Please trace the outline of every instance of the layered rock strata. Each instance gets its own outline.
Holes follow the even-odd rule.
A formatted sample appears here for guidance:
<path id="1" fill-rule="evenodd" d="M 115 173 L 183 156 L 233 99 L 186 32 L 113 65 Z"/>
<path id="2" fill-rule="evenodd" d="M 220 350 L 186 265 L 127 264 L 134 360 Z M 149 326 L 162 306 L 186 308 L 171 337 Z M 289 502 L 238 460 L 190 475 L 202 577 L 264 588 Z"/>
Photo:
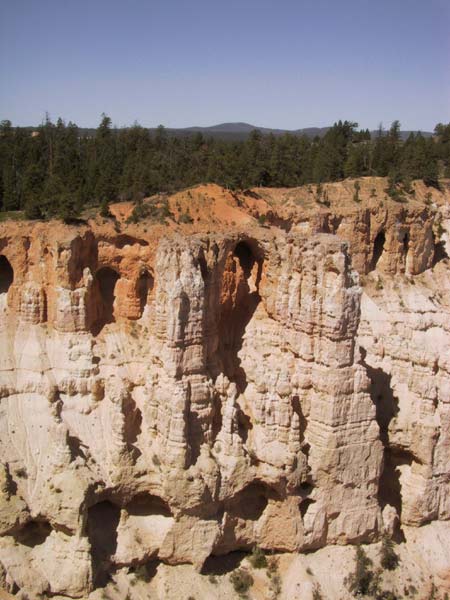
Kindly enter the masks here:
<path id="1" fill-rule="evenodd" d="M 0 580 L 6 590 L 82 598 L 94 588 L 103 586 L 114 569 L 158 560 L 171 565 L 189 562 L 201 570 L 208 558 L 257 545 L 271 551 L 298 552 L 335 544 L 376 541 L 384 530 L 398 535 L 402 526 L 449 518 L 450 396 L 450 280 L 445 248 L 445 203 L 435 209 L 415 205 L 381 209 L 376 214 L 366 205 L 342 212 L 341 218 L 313 217 L 305 225 L 291 217 L 290 231 L 253 225 L 226 233 L 170 231 L 163 235 L 139 226 L 124 233 L 91 225 L 71 227 L 25 224 L 19 231 L 2 224 L 0 234 Z"/>

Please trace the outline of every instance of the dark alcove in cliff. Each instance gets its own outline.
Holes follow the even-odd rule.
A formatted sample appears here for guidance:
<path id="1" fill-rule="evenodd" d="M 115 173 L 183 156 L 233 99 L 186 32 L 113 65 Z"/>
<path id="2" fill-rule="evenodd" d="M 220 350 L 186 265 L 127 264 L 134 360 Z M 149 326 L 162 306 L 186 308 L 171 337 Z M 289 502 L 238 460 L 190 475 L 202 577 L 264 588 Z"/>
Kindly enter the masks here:
<path id="1" fill-rule="evenodd" d="M 255 482 L 250 484 L 237 493 L 230 499 L 225 502 L 225 510 L 232 515 L 241 519 L 256 521 L 260 518 L 268 503 L 269 498 L 278 499 L 276 492 L 263 483 L 259 482 Z"/>
<path id="2" fill-rule="evenodd" d="M 100 332 L 104 325 L 114 322 L 114 311 L 115 289 L 116 284 L 119 278 L 119 274 L 113 269 L 108 267 L 104 267 L 98 270 L 95 276 L 99 291 L 101 302 L 99 313 L 99 317 L 94 326 L 93 333 L 96 334 Z"/>
<path id="3" fill-rule="evenodd" d="M 384 249 L 385 241 L 385 235 L 384 231 L 380 231 L 377 235 L 374 241 L 372 258 L 370 266 L 370 270 L 374 270 L 376 268 L 379 261 L 382 255 Z"/>
<path id="4" fill-rule="evenodd" d="M 233 251 L 227 257 L 222 278 L 221 295 L 221 307 L 219 325 L 219 350 L 224 372 L 230 381 L 235 382 L 240 392 L 244 391 L 247 383 L 245 373 L 240 364 L 238 353 L 242 347 L 245 331 L 261 299 L 259 292 L 259 287 L 262 270 L 262 259 L 255 243 L 242 241 L 238 243 Z"/>
<path id="5" fill-rule="evenodd" d="M 209 272 L 207 262 L 204 254 L 203 249 L 202 249 L 199 254 L 198 259 L 198 263 L 202 277 L 205 283 L 206 283 L 207 280 L 209 276 Z"/>
<path id="6" fill-rule="evenodd" d="M 149 293 L 153 290 L 154 280 L 152 276 L 147 270 L 142 272 L 137 281 L 137 293 L 139 298 L 140 308 L 140 317 L 141 317 L 147 304 L 148 298 Z"/>
<path id="7" fill-rule="evenodd" d="M 25 524 L 15 535 L 15 540 L 19 543 L 27 546 L 33 548 L 44 543 L 51 532 L 52 528 L 48 521 L 44 521 L 32 520 Z"/>
<path id="8" fill-rule="evenodd" d="M 127 504 L 125 508 L 130 515 L 139 516 L 147 516 L 156 515 L 168 517 L 172 517 L 172 513 L 168 504 L 168 503 L 158 496 L 157 496 L 144 492 L 138 494 Z"/>
<path id="9" fill-rule="evenodd" d="M 300 505 L 299 506 L 302 519 L 303 520 L 304 520 L 310 506 L 314 504 L 315 502 L 316 501 L 310 498 L 305 498 L 300 501 Z"/>
<path id="10" fill-rule="evenodd" d="M 7 293 L 14 280 L 14 273 L 11 265 L 8 260 L 5 256 L 1 255 L 0 258 L 0 293 Z"/>
<path id="11" fill-rule="evenodd" d="M 410 242 L 409 237 L 409 233 L 406 232 L 403 237 L 402 242 L 403 249 L 403 253 L 405 268 L 406 268 L 408 252 L 409 250 L 409 244 Z"/>
<path id="12" fill-rule="evenodd" d="M 88 518 L 87 529 L 89 541 L 91 545 L 92 561 L 94 576 L 94 582 L 96 587 L 105 585 L 108 579 L 108 573 L 112 557 L 115 553 L 117 548 L 117 529 L 120 518 L 120 508 L 108 501 L 103 501 L 89 508 L 88 513 Z"/>

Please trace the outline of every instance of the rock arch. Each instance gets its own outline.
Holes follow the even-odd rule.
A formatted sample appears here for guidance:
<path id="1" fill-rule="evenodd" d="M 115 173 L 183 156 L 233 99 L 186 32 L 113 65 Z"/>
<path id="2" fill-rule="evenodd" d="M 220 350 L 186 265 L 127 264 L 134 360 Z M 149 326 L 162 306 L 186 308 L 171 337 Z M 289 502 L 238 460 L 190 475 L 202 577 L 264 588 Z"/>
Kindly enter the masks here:
<path id="1" fill-rule="evenodd" d="M 240 365 L 238 354 L 242 347 L 245 331 L 255 312 L 261 300 L 259 291 L 263 262 L 261 254 L 256 243 L 251 240 L 244 240 L 237 243 L 232 251 L 227 255 L 222 276 L 221 289 L 219 328 L 219 349 L 224 373 L 229 379 L 237 384 L 239 390 L 243 391 L 246 386 L 245 374 Z"/>
<path id="2" fill-rule="evenodd" d="M 4 255 L 0 255 L 0 294 L 7 293 L 14 280 L 14 272 L 12 267 L 8 259 Z"/>

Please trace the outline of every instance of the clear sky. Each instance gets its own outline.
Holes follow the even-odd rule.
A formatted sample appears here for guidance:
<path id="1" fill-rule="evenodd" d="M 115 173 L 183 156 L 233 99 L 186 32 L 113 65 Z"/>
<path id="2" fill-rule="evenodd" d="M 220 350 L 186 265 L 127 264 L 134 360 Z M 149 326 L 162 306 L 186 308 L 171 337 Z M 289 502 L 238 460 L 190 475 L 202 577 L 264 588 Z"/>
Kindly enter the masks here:
<path id="1" fill-rule="evenodd" d="M 437 122 L 450 122 L 450 0 L 56 0 L 0 0 L 0 119 L 8 118 L 18 125 L 40 123 L 46 110 L 54 121 L 59 115 L 82 126 L 97 126 L 102 112 L 106 112 L 117 126 L 131 124 L 135 120 L 146 127 L 161 124 L 171 127 L 215 124 L 227 121 L 245 121 L 260 126 L 290 128 L 327 125 L 340 118 L 356 120 L 363 127 L 375 128 L 381 120 L 387 126 L 398 117 L 404 129 L 431 130 Z"/>

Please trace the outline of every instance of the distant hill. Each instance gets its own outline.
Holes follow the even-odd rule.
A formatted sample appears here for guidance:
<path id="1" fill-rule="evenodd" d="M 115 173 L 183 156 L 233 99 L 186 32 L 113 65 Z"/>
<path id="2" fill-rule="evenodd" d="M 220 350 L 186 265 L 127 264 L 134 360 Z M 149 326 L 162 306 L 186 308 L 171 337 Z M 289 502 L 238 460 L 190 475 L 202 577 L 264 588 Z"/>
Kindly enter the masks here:
<path id="1" fill-rule="evenodd" d="M 206 137 L 210 137 L 218 139 L 234 141 L 245 140 L 253 130 L 258 130 L 264 135 L 272 134 L 278 136 L 287 133 L 298 136 L 306 136 L 311 138 L 324 136 L 330 127 L 312 127 L 293 130 L 259 127 L 254 125 L 242 122 L 233 122 L 229 123 L 223 123 L 206 127 L 194 126 L 183 128 L 164 128 L 169 136 L 187 136 L 196 133 L 201 133 Z M 96 133 L 94 128 L 84 128 L 80 127 L 80 132 L 82 136 L 92 136 Z M 412 132 L 417 133 L 417 131 L 407 130 L 400 131 L 401 139 L 405 140 Z M 431 137 L 434 133 L 426 131 L 421 132 L 424 137 Z M 378 131 L 371 131 L 371 136 L 376 137 Z M 24 127 L 23 129 L 35 130 L 37 127 Z M 157 128 L 148 128 L 152 133 L 156 132 Z"/>
<path id="2" fill-rule="evenodd" d="M 206 137 L 212 137 L 220 139 L 239 140 L 245 140 L 253 130 L 257 129 L 264 135 L 272 134 L 278 136 L 287 133 L 298 136 L 306 136 L 310 138 L 319 137 L 323 137 L 330 127 L 312 127 L 293 130 L 260 127 L 250 124 L 242 122 L 234 122 L 230 123 L 224 123 L 207 127 L 202 127 L 196 126 L 184 128 L 167 128 L 166 130 L 169 135 L 179 136 L 190 135 L 193 133 L 200 132 Z M 414 131 L 410 130 L 405 130 L 400 132 L 401 137 L 404 141 Z M 431 137 L 434 133 L 426 131 L 421 133 L 425 137 Z M 375 130 L 370 132 L 372 137 L 376 137 L 379 132 Z M 155 132 L 155 129 L 150 130 Z"/>
<path id="3" fill-rule="evenodd" d="M 282 135 L 286 133 L 299 136 L 305 135 L 309 137 L 313 137 L 317 136 L 322 137 L 330 127 L 318 128 L 315 127 L 292 130 L 273 128 L 261 127 L 242 122 L 233 122 L 231 123 L 224 123 L 207 127 L 202 127 L 196 126 L 179 129 L 169 128 L 166 130 L 173 135 L 189 135 L 196 132 L 199 132 L 208 137 L 213 137 L 223 139 L 246 139 L 253 130 L 258 130 L 264 135 Z"/>

